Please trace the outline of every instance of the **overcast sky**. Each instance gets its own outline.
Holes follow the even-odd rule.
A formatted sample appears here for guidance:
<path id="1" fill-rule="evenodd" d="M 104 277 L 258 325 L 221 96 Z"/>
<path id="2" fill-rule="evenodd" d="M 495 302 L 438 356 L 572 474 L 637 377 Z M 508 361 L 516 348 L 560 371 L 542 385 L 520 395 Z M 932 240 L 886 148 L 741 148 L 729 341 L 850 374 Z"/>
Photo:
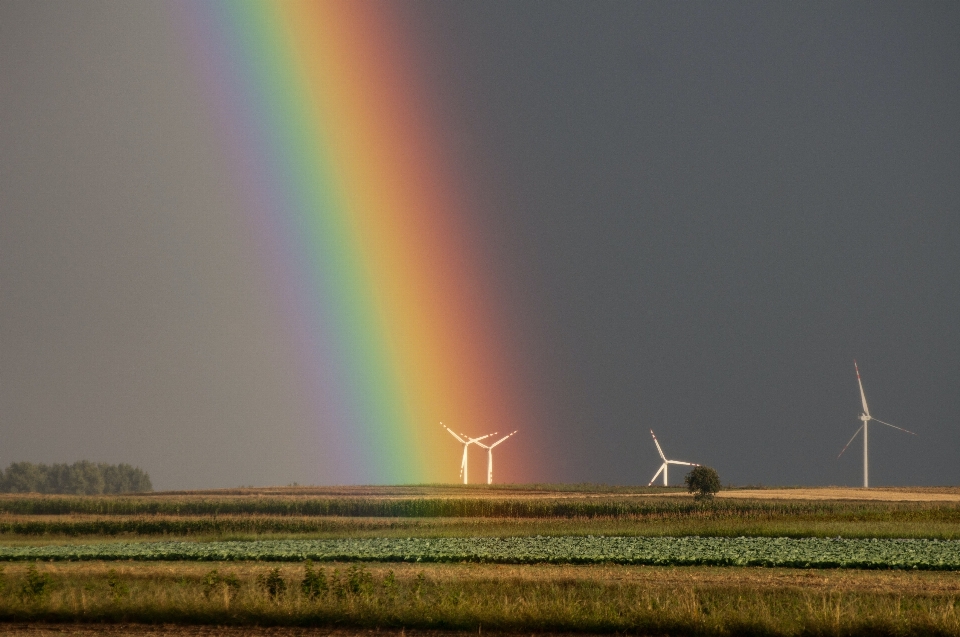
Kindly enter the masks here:
<path id="1" fill-rule="evenodd" d="M 551 433 L 533 445 L 557 462 L 540 480 L 645 484 L 658 466 L 651 427 L 672 457 L 713 465 L 728 483 L 859 485 L 862 468 L 859 442 L 838 461 L 836 455 L 857 428 L 860 403 L 852 360 L 858 360 L 873 415 L 919 433 L 915 437 L 878 425 L 870 428 L 872 484 L 958 484 L 960 467 L 960 3 L 861 3 L 403 2 L 398 11 L 422 62 L 449 144 L 459 152 L 490 256 L 489 270 L 510 301 L 509 318 L 523 357 L 534 371 Z M 311 482 L 313 474 L 296 449 L 308 417 L 299 409 L 255 265 L 242 251 L 213 131 L 172 14 L 161 2 L 0 2 L 0 466 L 18 460 L 67 463 L 81 458 L 139 464 L 161 489 Z"/>

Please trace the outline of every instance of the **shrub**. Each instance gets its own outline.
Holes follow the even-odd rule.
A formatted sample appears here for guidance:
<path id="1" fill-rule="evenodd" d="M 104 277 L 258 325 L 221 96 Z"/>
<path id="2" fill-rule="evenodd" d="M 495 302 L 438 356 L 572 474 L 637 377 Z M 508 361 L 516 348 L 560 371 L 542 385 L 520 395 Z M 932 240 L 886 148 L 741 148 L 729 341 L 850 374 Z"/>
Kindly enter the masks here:
<path id="1" fill-rule="evenodd" d="M 228 599 L 238 592 L 241 586 L 240 581 L 236 575 L 228 573 L 222 576 L 217 569 L 213 569 L 205 575 L 201 581 L 205 597 L 209 599 L 216 593 L 221 591 L 226 595 Z"/>
<path id="2" fill-rule="evenodd" d="M 718 473 L 712 468 L 705 466 L 697 466 L 685 476 L 685 483 L 690 493 L 694 493 L 697 500 L 705 500 L 712 499 L 715 494 L 720 491 L 721 485 L 720 479 Z"/>
<path id="3" fill-rule="evenodd" d="M 301 583 L 301 590 L 306 597 L 313 599 L 324 596 L 328 589 L 328 585 L 325 571 L 322 567 L 318 570 L 314 570 L 312 560 L 307 560 L 305 567 L 305 572 L 304 577 Z"/>
<path id="4" fill-rule="evenodd" d="M 395 574 L 393 570 L 389 570 L 385 577 L 384 576 L 383 585 L 384 589 L 388 596 L 392 597 L 396 596 L 397 592 L 398 586 Z"/>
<path id="5" fill-rule="evenodd" d="M 425 585 L 426 581 L 426 577 L 424 571 L 420 571 L 417 575 L 413 587 L 413 592 L 416 597 L 420 598 L 423 592 Z"/>
<path id="6" fill-rule="evenodd" d="M 349 591 L 355 595 L 368 595 L 372 593 L 373 589 L 373 579 L 371 573 L 361 565 L 355 565 L 350 566 L 347 572 Z"/>
<path id="7" fill-rule="evenodd" d="M 348 592 L 347 587 L 338 568 L 334 568 L 330 582 L 330 589 L 337 599 L 341 600 L 345 598 Z"/>
<path id="8" fill-rule="evenodd" d="M 48 574 L 39 572 L 36 564 L 32 564 L 28 569 L 25 580 L 21 583 L 20 594 L 21 600 L 25 602 L 30 601 L 36 601 L 44 597 L 49 591 L 52 586 L 52 579 Z"/>
<path id="9" fill-rule="evenodd" d="M 270 599 L 277 601 L 285 594 L 287 585 L 280 573 L 280 568 L 276 567 L 267 574 L 259 574 L 256 579 L 258 587 L 266 593 Z"/>

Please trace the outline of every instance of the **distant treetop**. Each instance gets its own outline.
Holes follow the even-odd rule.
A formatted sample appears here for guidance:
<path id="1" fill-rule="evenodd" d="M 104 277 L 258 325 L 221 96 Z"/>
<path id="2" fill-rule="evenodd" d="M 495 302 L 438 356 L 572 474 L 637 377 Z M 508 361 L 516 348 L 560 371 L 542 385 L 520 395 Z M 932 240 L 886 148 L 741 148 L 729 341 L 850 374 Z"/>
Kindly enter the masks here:
<path id="1" fill-rule="evenodd" d="M 25 462 L 17 462 L 10 464 L 6 470 L 0 473 L 0 493 L 30 493 L 91 495 L 148 492 L 153 490 L 149 475 L 140 469 L 124 463 L 113 465 L 105 463 L 95 463 L 84 460 L 70 465 L 64 463 L 48 465 Z"/>

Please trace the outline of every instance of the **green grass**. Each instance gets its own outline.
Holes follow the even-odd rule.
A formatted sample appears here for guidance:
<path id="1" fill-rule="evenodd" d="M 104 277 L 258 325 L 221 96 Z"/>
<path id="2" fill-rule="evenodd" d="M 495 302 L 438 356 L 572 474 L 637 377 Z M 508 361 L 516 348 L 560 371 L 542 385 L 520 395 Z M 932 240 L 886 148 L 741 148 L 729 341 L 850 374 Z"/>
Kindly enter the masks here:
<path id="1" fill-rule="evenodd" d="M 783 570 L 764 573 L 764 577 L 753 579 L 742 569 L 687 569 L 677 577 L 676 569 L 527 567 L 526 571 L 481 566 L 399 567 L 335 565 L 317 568 L 326 585 L 313 587 L 319 594 L 312 598 L 301 589 L 305 567 L 219 564 L 202 566 L 175 564 L 163 570 L 91 565 L 41 566 L 31 575 L 25 565 L 8 568 L 0 596 L 0 621 L 94 622 L 167 624 L 327 626 L 369 628 L 448 629 L 480 631 L 724 635 L 960 635 L 960 611 L 956 585 L 908 573 L 898 580 L 881 573 L 845 580 L 815 577 L 808 583 Z"/>
<path id="2" fill-rule="evenodd" d="M 580 503 L 589 515 L 577 516 L 567 514 L 578 509 L 578 503 L 541 501 L 452 501 L 460 514 L 480 505 L 489 505 L 476 516 L 358 516 L 219 512 L 202 514 L 195 511 L 217 502 L 182 507 L 180 513 L 78 513 L 71 510 L 91 508 L 82 499 L 40 500 L 46 506 L 65 504 L 66 514 L 0 514 L 0 541 L 7 544 L 43 542 L 65 538 L 183 538 L 199 540 L 224 539 L 370 537 L 432 537 L 556 535 L 684 536 L 689 535 L 732 537 L 736 536 L 960 539 L 960 505 L 927 503 L 726 501 L 698 504 L 674 498 L 605 504 L 603 510 L 615 509 L 613 514 L 601 517 L 598 503 Z M 436 513 L 429 505 L 380 501 L 373 507 L 355 507 L 363 512 L 381 505 L 393 511 L 409 512 L 405 507 Z M 15 508 L 28 508 L 24 503 L 35 504 L 39 499 L 1 502 Z M 521 516 L 493 516 L 504 510 L 526 514 Z M 287 509 L 268 502 L 263 505 L 253 502 L 263 509 Z M 128 502 L 122 502 L 121 510 L 137 509 Z M 309 502 L 298 505 L 301 510 L 314 506 Z M 563 510 L 550 509 L 554 504 L 564 504 Z"/>
<path id="3" fill-rule="evenodd" d="M 678 537 L 695 535 L 705 537 L 810 537 L 946 539 L 960 539 L 960 529 L 952 523 L 882 523 L 779 521 L 743 524 L 734 520 L 716 521 L 632 522 L 628 520 L 545 520 L 353 519 L 312 520 L 290 524 L 288 520 L 269 520 L 253 523 L 243 520 L 220 520 L 212 524 L 181 521 L 159 527 L 164 531 L 158 533 L 157 525 L 152 521 L 142 525 L 111 521 L 106 524 L 52 524 L 40 527 L 31 526 L 31 534 L 8 534 L 0 536 L 0 546 L 30 546 L 103 542 L 182 540 L 195 542 L 356 538 L 401 538 L 412 537 L 435 538 L 472 537 L 577 536 Z"/>
<path id="4" fill-rule="evenodd" d="M 78 496 L 14 497 L 0 498 L 0 513 L 15 515 L 59 515 L 82 514 L 102 516 L 141 516 L 145 515 L 202 516 L 240 515 L 420 518 L 567 518 L 706 517 L 729 516 L 758 519 L 780 516 L 823 516 L 869 521 L 913 520 L 960 522 L 960 508 L 958 504 L 848 501 L 797 501 L 720 499 L 699 503 L 690 498 L 629 497 L 622 495 L 592 497 L 396 497 L 295 497 L 289 496 L 261 497 L 205 496 L 149 497 L 135 496 L 86 497 Z"/>

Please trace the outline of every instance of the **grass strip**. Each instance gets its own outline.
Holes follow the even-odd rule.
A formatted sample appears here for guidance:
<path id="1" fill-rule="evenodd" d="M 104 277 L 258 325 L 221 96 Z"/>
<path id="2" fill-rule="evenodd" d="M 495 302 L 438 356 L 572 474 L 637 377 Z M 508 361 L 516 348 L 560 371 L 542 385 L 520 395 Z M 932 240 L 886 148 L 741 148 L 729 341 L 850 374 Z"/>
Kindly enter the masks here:
<path id="1" fill-rule="evenodd" d="M 101 516 L 135 516 L 139 515 L 204 516 L 236 515 L 417 518 L 550 518 L 731 517 L 761 519 L 773 517 L 798 516 L 845 519 L 863 521 L 923 521 L 960 522 L 960 505 L 939 503 L 903 503 L 848 501 L 788 501 L 720 499 L 708 502 L 696 502 L 691 498 L 629 497 L 615 494 L 592 497 L 491 498 L 447 497 L 304 497 L 282 496 L 255 497 L 249 496 L 108 496 L 104 497 L 64 496 L 0 497 L 0 513 L 19 515 L 56 515 L 85 514 Z"/>
<path id="2" fill-rule="evenodd" d="M 953 574 L 866 572 L 840 578 L 830 574 L 808 578 L 784 570 L 766 569 L 759 578 L 743 569 L 691 569 L 684 571 L 643 567 L 501 567 L 489 565 L 315 565 L 309 577 L 304 565 L 230 564 L 91 564 L 9 565 L 0 594 L 0 621 L 24 621 L 165 624 L 224 626 L 308 626 L 461 630 L 479 634 L 491 631 L 714 635 L 960 635 L 960 606 Z"/>
<path id="3" fill-rule="evenodd" d="M 688 536 L 731 537 L 816 537 L 960 539 L 960 524 L 948 521 L 897 519 L 876 521 L 858 519 L 854 516 L 774 516 L 760 518 L 723 515 L 659 516 L 624 518 L 377 518 L 266 516 L 91 516 L 75 514 L 71 516 L 0 516 L 0 537 L 7 543 L 53 543 L 70 538 L 129 538 L 213 540 L 310 539 L 349 537 L 504 537 L 538 535 Z"/>
<path id="4" fill-rule="evenodd" d="M 960 541 L 834 539 L 662 537 L 566 537 L 459 538 L 371 538 L 316 540 L 270 540 L 243 542 L 149 542 L 0 547 L 0 561 L 62 560 L 227 561 L 236 560 L 291 561 L 470 562 L 521 564 L 550 563 L 590 564 L 605 563 L 688 566 L 693 565 L 821 568 L 960 570 Z"/>

